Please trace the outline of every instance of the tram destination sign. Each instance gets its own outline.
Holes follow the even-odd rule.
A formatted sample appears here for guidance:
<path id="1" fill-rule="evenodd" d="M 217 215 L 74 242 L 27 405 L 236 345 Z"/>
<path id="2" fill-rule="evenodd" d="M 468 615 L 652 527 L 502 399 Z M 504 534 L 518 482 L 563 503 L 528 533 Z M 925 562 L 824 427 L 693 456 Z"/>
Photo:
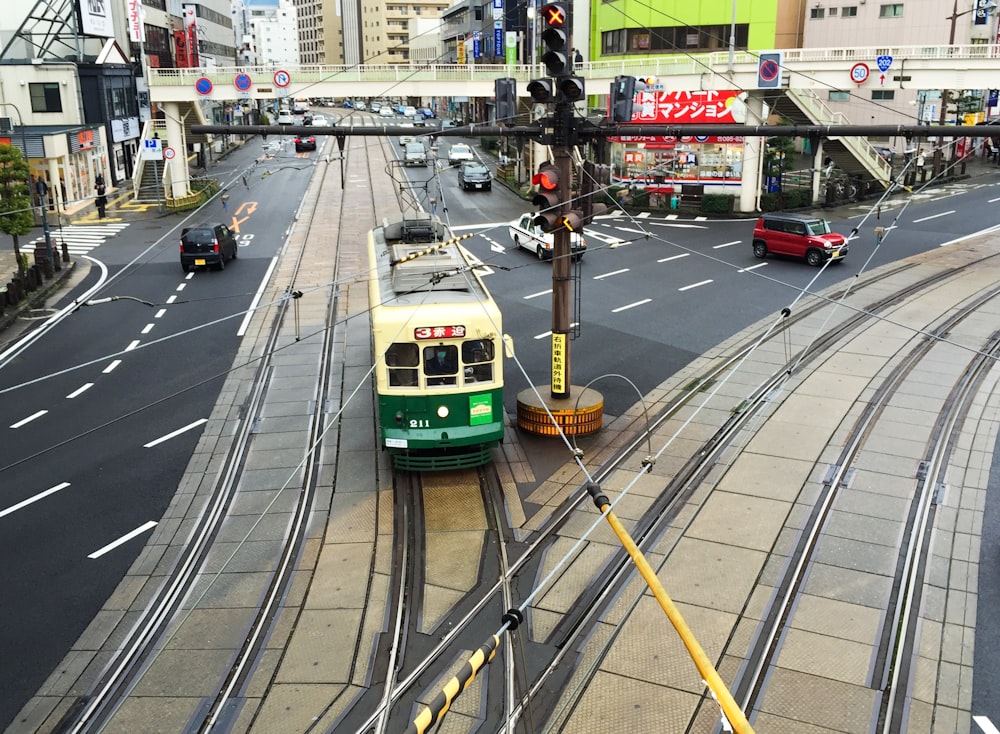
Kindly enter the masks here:
<path id="1" fill-rule="evenodd" d="M 446 326 L 415 327 L 414 331 L 414 338 L 418 340 L 452 338 L 464 338 L 466 335 L 466 327 L 462 325 L 450 325 Z"/>

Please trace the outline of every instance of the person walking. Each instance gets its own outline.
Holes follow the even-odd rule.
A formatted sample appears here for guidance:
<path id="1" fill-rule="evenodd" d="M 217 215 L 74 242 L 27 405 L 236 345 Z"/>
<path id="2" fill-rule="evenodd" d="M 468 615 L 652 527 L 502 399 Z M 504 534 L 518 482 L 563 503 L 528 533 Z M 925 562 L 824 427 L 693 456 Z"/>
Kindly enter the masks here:
<path id="1" fill-rule="evenodd" d="M 915 161 L 916 172 L 920 183 L 924 183 L 925 179 L 925 158 L 923 149 L 919 149 Z"/>
<path id="2" fill-rule="evenodd" d="M 97 208 L 99 218 L 101 219 L 105 218 L 107 202 L 105 181 L 102 175 L 99 174 L 95 180 L 96 188 L 96 193 L 95 204 Z"/>

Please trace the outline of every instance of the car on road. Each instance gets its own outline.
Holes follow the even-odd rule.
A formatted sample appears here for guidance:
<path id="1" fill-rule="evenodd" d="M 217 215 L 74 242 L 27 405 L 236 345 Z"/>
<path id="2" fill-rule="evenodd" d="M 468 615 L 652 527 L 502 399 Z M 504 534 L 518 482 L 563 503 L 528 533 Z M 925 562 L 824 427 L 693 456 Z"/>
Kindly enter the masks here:
<path id="1" fill-rule="evenodd" d="M 539 260 L 549 260 L 553 257 L 554 237 L 552 233 L 545 233 L 533 222 L 535 215 L 531 213 L 525 213 L 509 225 L 509 234 L 515 246 L 533 252 Z M 578 232 L 570 232 L 570 239 L 571 253 L 574 260 L 581 260 L 587 249 L 585 238 Z"/>
<path id="2" fill-rule="evenodd" d="M 753 233 L 752 245 L 755 258 L 765 258 L 769 254 L 785 255 L 803 259 L 812 266 L 821 266 L 828 260 L 841 261 L 850 249 L 843 234 L 832 232 L 829 223 L 824 218 L 803 214 L 765 213 L 757 220 Z"/>
<path id="3" fill-rule="evenodd" d="M 296 153 L 309 150 L 315 151 L 317 149 L 316 138 L 313 136 L 296 136 L 294 141 Z"/>
<path id="4" fill-rule="evenodd" d="M 293 114 L 289 109 L 283 109 L 278 112 L 277 121 L 278 125 L 291 125 L 295 123 L 295 118 Z"/>
<path id="5" fill-rule="evenodd" d="M 404 116 L 411 118 L 417 114 L 417 111 L 415 107 L 407 105 L 404 105 L 400 114 Z"/>
<path id="6" fill-rule="evenodd" d="M 391 106 L 386 105 L 379 108 L 379 117 L 394 117 L 395 114 Z"/>
<path id="7" fill-rule="evenodd" d="M 452 144 L 449 150 L 448 155 L 449 165 L 457 165 L 464 162 L 474 161 L 475 157 L 471 147 L 463 143 Z"/>
<path id="8" fill-rule="evenodd" d="M 370 107 L 371 111 L 374 113 L 380 113 L 382 106 L 381 102 L 373 102 Z"/>
<path id="9" fill-rule="evenodd" d="M 343 103 L 342 102 L 342 107 L 348 109 L 352 109 L 354 108 L 354 104 L 351 100 L 345 99 Z"/>
<path id="10" fill-rule="evenodd" d="M 364 101 L 357 101 L 354 105 L 354 109 L 358 111 L 367 111 L 367 106 Z"/>
<path id="11" fill-rule="evenodd" d="M 467 162 L 460 165 L 458 173 L 458 184 L 464 191 L 473 190 L 491 190 L 491 175 L 489 169 L 483 164 L 477 161 Z"/>
<path id="12" fill-rule="evenodd" d="M 196 267 L 212 267 L 218 270 L 224 269 L 226 260 L 236 259 L 238 255 L 238 247 L 236 237 L 232 230 L 224 223 L 203 222 L 195 226 L 183 229 L 180 241 L 180 259 L 182 270 L 186 273 Z"/>
<path id="13" fill-rule="evenodd" d="M 417 109 L 417 113 L 423 116 L 424 118 L 431 119 L 436 117 L 436 115 L 432 109 L 425 107 L 421 107 Z"/>
<path id="14" fill-rule="evenodd" d="M 312 127 L 330 127 L 330 121 L 327 117 L 320 115 L 314 115 L 312 119 Z"/>

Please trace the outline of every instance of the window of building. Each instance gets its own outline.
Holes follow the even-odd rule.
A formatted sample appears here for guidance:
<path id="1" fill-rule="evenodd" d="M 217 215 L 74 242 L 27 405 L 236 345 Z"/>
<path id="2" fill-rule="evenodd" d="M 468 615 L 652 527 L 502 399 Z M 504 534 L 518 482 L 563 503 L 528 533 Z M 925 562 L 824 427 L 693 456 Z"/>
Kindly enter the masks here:
<path id="1" fill-rule="evenodd" d="M 828 93 L 828 100 L 831 101 L 845 102 L 850 100 L 850 93 L 846 91 L 834 90 L 830 90 Z"/>
<path id="2" fill-rule="evenodd" d="M 829 17 L 833 17 L 837 16 L 838 10 L 839 9 L 835 7 L 831 7 L 830 9 L 829 7 Z"/>
<path id="3" fill-rule="evenodd" d="M 810 11 L 810 19 L 823 19 L 825 16 L 825 8 L 811 8 Z"/>
<path id="4" fill-rule="evenodd" d="M 44 83 L 29 83 L 29 90 L 32 112 L 42 113 L 63 112 L 62 108 L 59 84 L 55 82 L 46 82 Z"/>
<path id="5" fill-rule="evenodd" d="M 880 100 L 885 101 L 894 99 L 894 90 L 872 90 L 871 97 L 872 100 Z"/>
<path id="6" fill-rule="evenodd" d="M 846 6 L 841 9 L 841 17 L 857 17 L 857 6 Z"/>
<path id="7" fill-rule="evenodd" d="M 880 6 L 880 11 L 879 18 L 903 17 L 903 4 L 884 4 Z"/>

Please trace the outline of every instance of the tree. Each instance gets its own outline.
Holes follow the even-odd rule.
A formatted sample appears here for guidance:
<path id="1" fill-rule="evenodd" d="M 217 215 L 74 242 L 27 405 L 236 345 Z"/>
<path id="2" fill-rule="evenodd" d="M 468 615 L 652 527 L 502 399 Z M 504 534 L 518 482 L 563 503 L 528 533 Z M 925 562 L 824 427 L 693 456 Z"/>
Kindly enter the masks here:
<path id="1" fill-rule="evenodd" d="M 24 265 L 19 246 L 19 236 L 29 233 L 34 226 L 34 215 L 32 209 L 29 184 L 30 169 L 19 148 L 10 145 L 0 144 L 0 231 L 12 236 L 14 250 L 20 275 L 24 276 Z"/>

